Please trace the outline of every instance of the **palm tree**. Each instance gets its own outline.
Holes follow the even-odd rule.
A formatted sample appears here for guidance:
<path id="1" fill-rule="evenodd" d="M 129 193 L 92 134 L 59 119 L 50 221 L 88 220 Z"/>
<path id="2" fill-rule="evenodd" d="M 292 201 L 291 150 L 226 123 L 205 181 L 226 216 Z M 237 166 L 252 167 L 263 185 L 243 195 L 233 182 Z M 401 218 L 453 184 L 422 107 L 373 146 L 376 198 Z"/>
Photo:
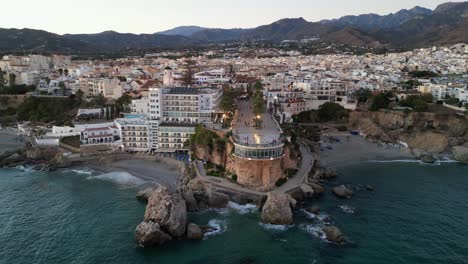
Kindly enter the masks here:
<path id="1" fill-rule="evenodd" d="M 65 76 L 68 76 L 69 72 L 68 68 L 67 70 L 66 68 L 64 71 Z"/>
<path id="2" fill-rule="evenodd" d="M 59 68 L 58 71 L 61 77 L 63 74 L 63 69 L 61 68 Z"/>

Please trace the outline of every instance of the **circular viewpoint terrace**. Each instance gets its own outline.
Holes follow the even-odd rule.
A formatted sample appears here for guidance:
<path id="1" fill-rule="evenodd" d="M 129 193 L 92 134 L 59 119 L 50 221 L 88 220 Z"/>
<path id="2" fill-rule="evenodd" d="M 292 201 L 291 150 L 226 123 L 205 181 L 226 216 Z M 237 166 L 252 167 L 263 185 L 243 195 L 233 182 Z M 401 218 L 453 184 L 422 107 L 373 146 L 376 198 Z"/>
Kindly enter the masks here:
<path id="1" fill-rule="evenodd" d="M 261 144 L 250 143 L 247 141 L 242 141 L 236 136 L 234 139 L 234 155 L 239 158 L 255 160 L 271 160 L 275 159 L 282 158 L 284 151 L 284 144 L 282 139 L 274 140 L 269 143 L 265 143 Z"/>

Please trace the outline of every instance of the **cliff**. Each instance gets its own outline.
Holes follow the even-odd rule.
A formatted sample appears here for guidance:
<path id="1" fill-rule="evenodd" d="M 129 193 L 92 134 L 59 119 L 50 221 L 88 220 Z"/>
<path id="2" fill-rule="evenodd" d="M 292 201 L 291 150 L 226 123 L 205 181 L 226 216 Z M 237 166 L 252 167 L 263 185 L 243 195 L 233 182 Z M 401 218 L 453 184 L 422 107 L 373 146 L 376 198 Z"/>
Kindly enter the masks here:
<path id="1" fill-rule="evenodd" d="M 372 141 L 381 141 L 389 143 L 393 143 L 399 141 L 407 143 L 410 148 L 432 153 L 449 153 L 452 147 L 459 146 L 463 146 L 468 140 L 468 121 L 466 116 L 459 116 L 452 114 L 424 113 L 408 113 L 392 111 L 381 111 L 377 112 L 351 112 L 347 123 L 350 128 L 358 130 L 360 134 Z"/>
<path id="2" fill-rule="evenodd" d="M 195 157 L 202 160 L 206 160 L 216 165 L 223 167 L 228 172 L 237 175 L 237 183 L 245 186 L 258 188 L 267 190 L 274 186 L 277 181 L 285 176 L 286 169 L 297 169 L 299 156 L 292 145 L 286 145 L 284 158 L 270 160 L 250 160 L 239 158 L 233 155 L 234 151 L 234 147 L 229 137 L 228 139 L 224 133 L 210 131 L 219 136 L 207 144 L 193 144 L 192 151 Z"/>

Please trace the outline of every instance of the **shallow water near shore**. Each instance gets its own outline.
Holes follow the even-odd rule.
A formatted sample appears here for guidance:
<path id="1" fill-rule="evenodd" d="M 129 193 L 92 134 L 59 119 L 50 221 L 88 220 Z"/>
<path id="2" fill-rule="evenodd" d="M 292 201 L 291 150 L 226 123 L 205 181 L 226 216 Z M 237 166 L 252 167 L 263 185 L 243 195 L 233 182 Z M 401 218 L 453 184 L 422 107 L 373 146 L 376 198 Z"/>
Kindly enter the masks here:
<path id="1" fill-rule="evenodd" d="M 231 204 L 228 209 L 206 211 L 189 215 L 191 220 L 201 225 L 209 225 L 219 229 L 200 241 L 177 241 L 159 249 L 137 249 L 133 240 L 134 230 L 143 217 L 145 205 L 134 198 L 138 188 L 125 181 L 115 182 L 97 177 L 90 177 L 90 172 L 85 170 L 65 170 L 53 172 L 37 172 L 24 169 L 0 169 L 0 264 L 49 263 L 191 263 L 359 263 L 466 263 L 468 259 L 468 227 L 465 223 L 468 218 L 468 166 L 457 163 L 442 163 L 437 166 L 428 166 L 415 163 L 375 163 L 370 162 L 338 169 L 339 177 L 328 185 L 347 183 L 357 186 L 355 196 L 348 200 L 341 200 L 327 193 L 318 200 L 307 202 L 321 206 L 321 214 L 316 216 L 299 209 L 295 213 L 295 225 L 280 227 L 260 224 L 260 215 L 250 206 Z M 320 228 L 325 221 L 331 221 L 343 231 L 350 241 L 346 246 L 338 246 L 324 241 Z M 375 188 L 374 192 L 365 191 L 364 184 L 372 184 Z"/>

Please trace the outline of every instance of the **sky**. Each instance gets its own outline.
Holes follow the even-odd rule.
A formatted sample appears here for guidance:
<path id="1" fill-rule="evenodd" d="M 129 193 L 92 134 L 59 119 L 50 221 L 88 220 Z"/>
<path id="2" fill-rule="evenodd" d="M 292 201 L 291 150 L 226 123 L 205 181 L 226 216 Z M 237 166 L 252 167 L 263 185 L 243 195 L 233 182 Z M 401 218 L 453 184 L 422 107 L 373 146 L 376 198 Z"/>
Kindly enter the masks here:
<path id="1" fill-rule="evenodd" d="M 71 33 L 96 33 L 108 30 L 112 30 L 124 33 L 152 33 L 184 25 L 196 25 L 205 27 L 224 28 L 249 28 L 271 23 L 282 18 L 293 18 L 302 17 L 309 21 L 318 21 L 324 19 L 338 18 L 345 15 L 356 15 L 366 13 L 386 14 L 396 12 L 401 9 L 408 9 L 417 5 L 428 8 L 433 9 L 440 4 L 450 0 L 437 0 L 228 0 L 126 0 L 6 0 L 0 5 L 3 11 L 0 17 L 0 28 L 27 28 L 40 29 L 60 34 Z"/>

